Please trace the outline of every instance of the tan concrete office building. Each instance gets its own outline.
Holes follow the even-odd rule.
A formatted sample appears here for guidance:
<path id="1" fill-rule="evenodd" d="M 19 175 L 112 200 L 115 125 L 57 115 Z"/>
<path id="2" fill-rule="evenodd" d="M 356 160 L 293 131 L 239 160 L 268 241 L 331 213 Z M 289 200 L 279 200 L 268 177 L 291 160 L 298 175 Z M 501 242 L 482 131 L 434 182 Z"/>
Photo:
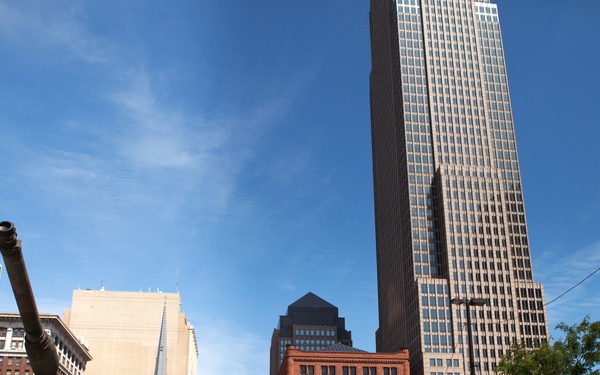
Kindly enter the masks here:
<path id="1" fill-rule="evenodd" d="M 164 367 L 163 373 L 170 375 L 196 375 L 198 352 L 194 328 L 186 319 L 185 314 L 180 311 L 181 299 L 179 293 L 129 292 L 117 292 L 101 290 L 74 290 L 71 309 L 65 311 L 65 322 L 71 330 L 88 348 L 95 360 L 87 365 L 86 375 L 108 375 L 113 374 L 144 375 L 156 373 L 157 368 Z M 159 357 L 159 346 L 166 348 Z M 163 317 L 165 321 L 162 336 Z M 161 341 L 161 335 L 166 343 Z"/>

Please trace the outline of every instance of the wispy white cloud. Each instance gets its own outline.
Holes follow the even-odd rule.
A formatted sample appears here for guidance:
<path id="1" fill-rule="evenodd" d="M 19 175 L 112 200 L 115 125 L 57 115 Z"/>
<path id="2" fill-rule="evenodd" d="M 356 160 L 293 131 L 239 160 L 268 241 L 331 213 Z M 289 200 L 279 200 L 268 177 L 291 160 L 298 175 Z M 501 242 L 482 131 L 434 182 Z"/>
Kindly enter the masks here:
<path id="1" fill-rule="evenodd" d="M 100 267 L 96 253 L 116 251 L 139 252 L 141 258 L 156 249 L 135 249 L 139 242 L 130 238 L 139 235 L 122 228 L 134 222 L 146 223 L 150 217 L 160 217 L 175 222 L 191 211 L 193 215 L 185 217 L 185 225 L 199 231 L 207 221 L 233 214 L 242 215 L 246 226 L 254 225 L 257 211 L 265 201 L 252 196 L 252 185 L 242 180 L 248 175 L 247 166 L 258 157 L 270 130 L 286 116 L 292 105 L 294 95 L 305 86 L 291 77 L 284 84 L 267 83 L 268 92 L 260 92 L 261 87 L 247 89 L 256 95 L 249 105 L 206 110 L 203 103 L 189 104 L 190 100 L 179 100 L 174 92 L 176 70 L 130 60 L 117 40 L 108 40 L 91 32 L 79 21 L 77 10 L 50 16 L 38 10 L 31 11 L 0 2 L 0 37 L 4 42 L 52 49 L 54 55 L 65 52 L 64 58 L 76 64 L 99 69 L 103 78 L 85 83 L 85 95 L 96 95 L 90 101 L 91 111 L 54 119 L 46 131 L 61 142 L 43 142 L 43 147 L 24 141 L 15 133 L 10 146 L 20 150 L 17 169 L 26 197 L 53 206 L 53 211 L 71 224 L 70 233 L 82 232 L 81 237 L 69 243 L 70 259 L 77 259 L 82 269 Z M 267 371 L 269 341 L 230 323 L 199 319 L 197 334 L 202 368 L 199 372 L 207 375 L 228 372 L 251 374 Z M 310 150 L 299 150 L 285 163 L 266 169 L 266 179 L 282 178 L 279 183 L 291 185 L 313 166 Z M 63 311 L 64 301 L 40 300 L 40 311 Z M 109 225 L 111 239 L 101 238 L 105 233 L 90 234 Z M 194 243 L 192 251 L 206 251 L 207 243 Z M 146 230 L 158 232 L 155 228 L 142 227 Z M 152 233 L 162 238 L 164 233 Z M 205 236 L 194 234 L 203 241 Z"/>
<path id="2" fill-rule="evenodd" d="M 580 219 L 580 223 L 590 222 L 596 219 L 600 216 L 600 193 L 595 198 L 591 199 L 589 205 L 585 208 L 583 213 Z"/>
<path id="3" fill-rule="evenodd" d="M 551 302 L 572 287 L 580 282 L 600 266 L 600 241 L 575 251 L 560 248 L 549 251 L 535 259 L 536 279 L 544 283 L 546 299 L 547 302 Z M 548 305 L 547 309 L 549 316 L 551 330 L 558 323 L 563 321 L 572 324 L 582 320 L 585 314 L 597 314 L 600 309 L 600 296 L 596 292 L 600 286 L 600 272 L 596 274 L 557 300 Z M 600 315 L 595 318 L 600 320 Z"/>
<path id="4" fill-rule="evenodd" d="M 97 207 L 130 208 L 138 202 L 140 207 L 149 202 L 159 206 L 161 201 L 173 209 L 175 192 L 185 193 L 195 191 L 193 204 L 215 212 L 227 213 L 237 197 L 239 177 L 248 161 L 254 157 L 257 144 L 271 126 L 283 117 L 290 107 L 293 93 L 286 89 L 275 91 L 278 96 L 268 97 L 249 108 L 226 108 L 227 112 L 206 114 L 202 107 L 190 108 L 173 102 L 173 97 L 163 100 L 173 88 L 169 86 L 169 75 L 178 73 L 165 66 L 158 71 L 126 58 L 118 42 L 89 32 L 80 20 L 77 7 L 64 12 L 53 9 L 52 18 L 37 8 L 12 7 L 0 2 L 0 20 L 6 21 L 1 28 L 2 38 L 13 43 L 42 45 L 46 48 L 67 50 L 68 58 L 103 68 L 103 77 L 109 84 L 92 83 L 90 90 L 98 95 L 96 104 L 106 111 L 103 118 L 63 119 L 62 131 L 65 138 L 80 137 L 88 144 L 78 144 L 76 149 L 61 147 L 32 150 L 26 172 L 42 188 L 52 189 L 52 193 L 78 208 L 80 200 L 86 202 L 86 211 L 98 213 L 106 210 L 90 210 L 90 204 Z M 179 201 L 180 205 L 189 207 L 190 202 Z"/>
<path id="5" fill-rule="evenodd" d="M 558 249 L 547 252 L 540 257 L 540 271 L 538 275 L 542 277 L 551 280 L 547 293 L 555 293 L 567 286 L 572 286 L 574 280 L 580 280 L 590 272 L 597 268 L 600 264 L 600 241 L 580 249 Z"/>
<path id="6" fill-rule="evenodd" d="M 121 117 L 116 131 L 117 145 L 121 152 L 135 167 L 146 168 L 182 168 L 197 167 L 201 164 L 206 167 L 202 162 L 212 153 L 228 140 L 226 128 L 219 128 L 200 119 L 186 118 L 186 114 L 180 109 L 170 109 L 162 107 L 159 101 L 159 95 L 152 86 L 150 74 L 144 68 L 128 73 L 128 79 L 122 87 L 108 94 L 109 98 L 114 104 Z"/>
<path id="7" fill-rule="evenodd" d="M 286 292 L 293 292 L 296 290 L 296 286 L 295 284 L 292 280 L 286 279 L 287 280 L 283 280 L 278 283 L 279 289 Z"/>
<path id="8" fill-rule="evenodd" d="M 300 178 L 304 177 L 312 172 L 316 174 L 314 157 L 309 147 L 300 148 L 296 146 L 296 149 L 287 150 L 285 154 L 280 156 L 271 166 L 269 173 L 276 181 L 280 185 L 285 186 L 292 189 Z"/>
<path id="9" fill-rule="evenodd" d="M 262 337 L 230 323 L 211 320 L 211 324 L 196 328 L 196 333 L 199 350 L 199 359 L 200 367 L 198 373 L 204 375 L 214 375 L 226 373 L 245 375 L 251 375 L 268 372 L 269 349 L 270 343 Z"/>
<path id="10" fill-rule="evenodd" d="M 33 50 L 40 48 L 44 50 L 51 48 L 57 53 L 66 53 L 71 58 L 81 60 L 90 63 L 114 63 L 116 58 L 115 51 L 118 45 L 98 36 L 93 36 L 89 34 L 84 26 L 77 20 L 78 8 L 68 4 L 61 5 L 38 3 L 39 7 L 28 4 L 19 4 L 19 6 L 13 6 L 3 1 L 0 5 L 0 38 L 8 43 Z"/>

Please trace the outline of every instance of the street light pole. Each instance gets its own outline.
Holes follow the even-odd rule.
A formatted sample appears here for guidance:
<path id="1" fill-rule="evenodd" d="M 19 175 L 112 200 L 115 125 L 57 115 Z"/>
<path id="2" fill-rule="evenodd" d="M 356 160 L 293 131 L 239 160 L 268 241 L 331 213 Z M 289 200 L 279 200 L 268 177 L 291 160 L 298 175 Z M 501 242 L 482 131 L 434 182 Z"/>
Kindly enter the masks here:
<path id="1" fill-rule="evenodd" d="M 474 357 L 474 349 L 472 329 L 471 315 L 470 308 L 471 304 L 470 303 L 466 303 L 467 320 L 468 328 L 468 335 L 469 357 L 470 363 L 469 365 L 470 369 L 470 373 L 471 375 L 475 375 L 476 373 Z"/>
<path id="2" fill-rule="evenodd" d="M 466 306 L 467 319 L 468 329 L 468 339 L 469 359 L 470 363 L 469 366 L 471 375 L 476 375 L 474 353 L 474 349 L 472 329 L 471 316 L 470 306 L 483 306 L 487 303 L 486 299 L 481 298 L 477 298 L 465 299 L 456 298 L 451 300 L 451 304 L 460 305 L 465 304 Z"/>

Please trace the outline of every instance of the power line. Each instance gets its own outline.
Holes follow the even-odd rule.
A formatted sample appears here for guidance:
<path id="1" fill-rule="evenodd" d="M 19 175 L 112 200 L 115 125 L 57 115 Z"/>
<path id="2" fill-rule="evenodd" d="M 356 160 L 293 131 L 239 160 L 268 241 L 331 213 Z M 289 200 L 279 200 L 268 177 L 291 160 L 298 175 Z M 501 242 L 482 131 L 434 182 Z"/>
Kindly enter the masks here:
<path id="1" fill-rule="evenodd" d="M 600 271 L 600 267 L 594 271 L 578 283 L 551 301 L 545 304 L 545 306 L 546 306 L 554 302 L 562 297 L 575 288 L 580 285 L 589 278 L 597 272 Z"/>
<path id="2" fill-rule="evenodd" d="M 556 301 L 584 282 L 600 270 L 600 267 L 594 271 L 587 276 L 582 280 L 554 299 L 549 302 L 548 302 L 543 306 L 547 306 L 552 303 Z M 512 318 L 506 319 L 495 323 L 499 324 L 513 322 L 517 320 L 517 319 L 518 318 L 514 317 Z M 463 324 L 467 324 L 465 323 L 461 323 L 461 325 Z"/>

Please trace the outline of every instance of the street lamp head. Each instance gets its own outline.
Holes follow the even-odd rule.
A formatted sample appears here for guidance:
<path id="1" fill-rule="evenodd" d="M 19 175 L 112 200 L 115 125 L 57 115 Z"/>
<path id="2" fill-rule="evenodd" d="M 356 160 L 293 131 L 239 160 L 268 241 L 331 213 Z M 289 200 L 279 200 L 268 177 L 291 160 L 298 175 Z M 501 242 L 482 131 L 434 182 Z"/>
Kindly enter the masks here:
<path id="1" fill-rule="evenodd" d="M 483 298 L 453 298 L 450 302 L 456 305 L 460 305 L 465 304 L 466 306 L 467 328 L 468 327 L 469 352 L 470 370 L 471 375 L 475 375 L 475 362 L 473 340 L 472 326 L 471 321 L 471 310 L 470 306 L 483 306 L 487 304 L 487 300 Z"/>
<path id="2" fill-rule="evenodd" d="M 482 298 L 472 298 L 469 302 L 470 305 L 478 306 L 482 306 L 486 305 L 487 301 L 486 299 Z"/>
<path id="3" fill-rule="evenodd" d="M 469 299 L 457 298 L 453 298 L 450 302 L 455 305 L 460 305 L 464 304 L 472 306 L 483 306 L 487 304 L 487 300 L 483 298 L 473 298 Z"/>

